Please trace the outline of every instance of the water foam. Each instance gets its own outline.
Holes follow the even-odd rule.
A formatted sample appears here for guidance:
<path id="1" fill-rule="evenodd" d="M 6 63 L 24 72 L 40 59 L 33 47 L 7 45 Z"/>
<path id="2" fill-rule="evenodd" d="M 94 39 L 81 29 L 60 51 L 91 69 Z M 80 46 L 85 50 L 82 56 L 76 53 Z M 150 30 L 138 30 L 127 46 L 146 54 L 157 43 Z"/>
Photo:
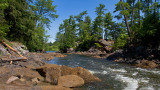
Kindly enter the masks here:
<path id="1" fill-rule="evenodd" d="M 126 90 L 136 90 L 138 87 L 138 80 L 128 77 L 126 77 L 122 75 L 116 75 L 116 79 L 121 81 L 127 84 L 127 86 L 123 89 Z"/>
<path id="2" fill-rule="evenodd" d="M 124 69 L 116 69 L 108 68 L 109 71 L 118 72 L 126 73 L 127 71 Z"/>
<path id="3" fill-rule="evenodd" d="M 138 73 L 139 72 L 134 72 L 132 75 L 132 76 L 136 76 Z"/>
<path id="4" fill-rule="evenodd" d="M 107 71 L 103 71 L 102 74 L 107 74 Z"/>
<path id="5" fill-rule="evenodd" d="M 100 71 L 95 71 L 89 70 L 90 73 L 95 74 L 107 74 L 107 71 L 99 72 Z"/>

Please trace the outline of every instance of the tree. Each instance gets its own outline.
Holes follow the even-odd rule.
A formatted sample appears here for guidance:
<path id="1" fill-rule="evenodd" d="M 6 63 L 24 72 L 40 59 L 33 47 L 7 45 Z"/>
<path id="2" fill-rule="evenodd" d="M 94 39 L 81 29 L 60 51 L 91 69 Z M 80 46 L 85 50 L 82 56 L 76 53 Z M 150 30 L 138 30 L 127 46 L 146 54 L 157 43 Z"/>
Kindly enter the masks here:
<path id="1" fill-rule="evenodd" d="M 105 30 L 104 33 L 105 31 L 104 38 L 105 39 L 109 39 L 109 34 L 113 28 L 114 23 L 112 19 L 113 19 L 113 17 L 110 12 L 108 13 L 106 13 L 104 19 L 104 26 Z"/>
<path id="2" fill-rule="evenodd" d="M 70 16 L 69 19 L 66 19 L 62 22 L 64 23 L 60 25 L 59 30 L 60 31 L 57 36 L 60 37 L 58 39 L 60 42 L 60 50 L 63 52 L 67 52 L 67 48 L 74 48 L 75 47 L 76 35 L 76 25 L 75 20 L 73 16 Z"/>
<path id="3" fill-rule="evenodd" d="M 44 27 L 45 24 L 49 29 L 49 26 L 51 22 L 51 20 L 56 20 L 54 19 L 58 18 L 58 15 L 56 15 L 56 9 L 55 11 L 56 6 L 53 5 L 53 1 L 51 0 L 35 0 L 34 2 L 33 0 L 33 5 L 31 4 L 30 6 L 34 12 L 36 17 L 35 20 L 36 24 L 39 26 Z"/>
<path id="4" fill-rule="evenodd" d="M 49 25 L 51 21 L 49 20 L 57 18 L 57 14 L 56 16 L 55 11 L 56 13 L 55 6 L 51 4 L 53 4 L 53 1 L 49 0 L 37 0 L 33 1 L 29 0 L 1 0 L 0 3 L 0 20 L 1 18 L 0 25 L 0 35 L 4 37 L 4 35 L 7 39 L 15 41 L 18 41 L 24 44 L 33 51 L 37 49 L 44 49 L 47 41 L 47 36 L 44 34 L 46 33 L 45 26 L 49 27 Z"/>
<path id="5" fill-rule="evenodd" d="M 8 5 L 7 0 L 1 0 L 0 3 L 0 38 L 2 38 L 6 36 L 8 31 L 9 31 L 9 24 L 8 26 L 7 22 L 4 17 L 4 9 L 8 7 Z"/>
<path id="6" fill-rule="evenodd" d="M 87 11 L 84 11 L 79 14 L 80 15 L 75 16 L 75 18 L 77 22 L 77 30 L 80 42 L 81 41 L 85 40 L 84 39 L 83 36 L 84 32 L 83 27 L 84 29 L 84 16 L 87 15 Z"/>
<path id="7" fill-rule="evenodd" d="M 104 15 L 106 10 L 105 7 L 105 5 L 103 4 L 99 4 L 99 7 L 96 7 L 95 13 L 96 11 L 97 16 L 93 22 L 93 31 L 94 29 L 93 34 L 96 38 L 96 39 L 103 38 L 103 34 L 104 22 L 103 23 L 104 19 Z"/>
<path id="8" fill-rule="evenodd" d="M 129 11 L 130 7 L 129 9 L 129 4 L 121 0 L 119 0 L 121 1 L 116 4 L 116 8 L 114 9 L 117 9 L 113 12 L 120 11 L 119 15 L 117 17 L 119 20 L 123 15 L 125 23 L 129 37 L 131 36 L 131 31 L 128 21 Z"/>

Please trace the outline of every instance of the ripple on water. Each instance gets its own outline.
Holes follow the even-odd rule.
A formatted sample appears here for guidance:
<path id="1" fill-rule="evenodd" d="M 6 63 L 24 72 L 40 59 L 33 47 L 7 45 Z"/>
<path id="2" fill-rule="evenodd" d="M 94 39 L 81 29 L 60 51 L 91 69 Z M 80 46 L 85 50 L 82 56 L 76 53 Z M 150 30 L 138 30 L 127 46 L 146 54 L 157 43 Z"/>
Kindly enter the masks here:
<path id="1" fill-rule="evenodd" d="M 147 87 L 143 87 L 138 90 L 156 90 L 152 87 L 154 86 L 149 86 Z"/>
<path id="2" fill-rule="evenodd" d="M 109 71 L 118 72 L 125 73 L 128 72 L 124 69 L 119 69 L 107 68 Z"/>
<path id="3" fill-rule="evenodd" d="M 158 70 L 149 70 L 140 68 L 136 68 L 137 70 L 146 72 L 156 74 L 160 74 L 160 71 Z"/>

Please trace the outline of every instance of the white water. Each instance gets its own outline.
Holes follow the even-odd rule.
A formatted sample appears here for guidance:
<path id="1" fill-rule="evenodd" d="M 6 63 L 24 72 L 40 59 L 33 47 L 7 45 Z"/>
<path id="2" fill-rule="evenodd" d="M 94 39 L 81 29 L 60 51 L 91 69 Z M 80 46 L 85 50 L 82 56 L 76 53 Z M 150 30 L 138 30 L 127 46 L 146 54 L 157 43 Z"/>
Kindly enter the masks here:
<path id="1" fill-rule="evenodd" d="M 56 58 L 52 61 L 47 62 L 49 63 L 63 65 L 65 65 L 73 67 L 77 67 L 79 66 L 87 69 L 93 74 L 102 79 L 102 82 L 99 82 L 95 84 L 89 84 L 83 87 L 79 90 L 160 90 L 160 69 L 144 69 L 131 66 L 124 64 L 115 63 L 110 61 L 99 59 L 92 58 L 78 55 L 68 55 L 68 57 L 62 58 Z"/>
<path id="2" fill-rule="evenodd" d="M 138 83 L 139 81 L 135 79 L 128 77 L 123 76 L 125 75 L 116 75 L 116 78 L 114 79 L 120 80 L 122 82 L 126 83 L 128 85 L 123 89 L 126 90 L 136 90 L 138 87 Z"/>

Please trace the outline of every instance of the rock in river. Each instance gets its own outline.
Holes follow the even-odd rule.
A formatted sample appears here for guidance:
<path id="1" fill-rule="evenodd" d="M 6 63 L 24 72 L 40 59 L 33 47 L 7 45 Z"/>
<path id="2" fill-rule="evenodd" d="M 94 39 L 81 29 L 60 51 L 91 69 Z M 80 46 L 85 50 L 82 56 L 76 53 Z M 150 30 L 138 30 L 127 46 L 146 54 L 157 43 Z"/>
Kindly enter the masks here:
<path id="1" fill-rule="evenodd" d="M 80 77 L 76 75 L 64 75 L 66 76 L 62 76 L 58 78 L 58 85 L 66 87 L 78 87 L 84 85 L 84 80 Z"/>
<path id="2" fill-rule="evenodd" d="M 142 60 L 139 64 L 136 64 L 136 66 L 144 68 L 155 68 L 159 66 L 153 61 L 146 60 Z"/>
<path id="3" fill-rule="evenodd" d="M 46 64 L 45 66 L 38 68 L 35 70 L 39 72 L 41 76 L 45 77 L 45 79 L 46 81 L 51 83 L 55 85 L 57 84 L 57 81 L 60 76 L 71 75 L 76 75 L 80 77 L 84 80 L 84 83 L 94 82 L 99 81 L 101 81 L 99 78 L 91 74 L 88 70 L 81 67 L 77 67 L 73 68 L 66 66 L 61 66 L 54 64 L 50 65 L 52 64 Z"/>

